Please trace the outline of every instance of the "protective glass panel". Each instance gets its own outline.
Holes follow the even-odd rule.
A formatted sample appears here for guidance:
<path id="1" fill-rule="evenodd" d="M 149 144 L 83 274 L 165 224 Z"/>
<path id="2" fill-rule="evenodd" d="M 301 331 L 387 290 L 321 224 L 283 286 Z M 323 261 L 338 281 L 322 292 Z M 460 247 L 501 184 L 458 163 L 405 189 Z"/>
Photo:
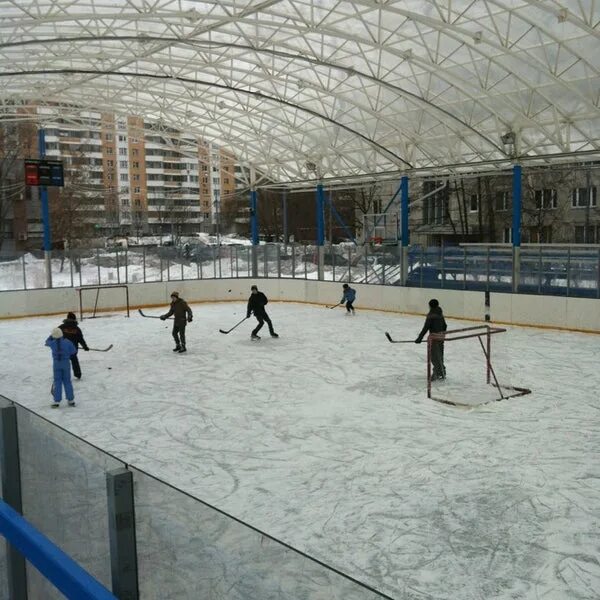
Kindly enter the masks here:
<path id="1" fill-rule="evenodd" d="M 23 514 L 28 521 L 110 590 L 111 583 L 105 471 L 120 468 L 123 464 L 49 422 L 20 407 L 17 407 L 22 486 Z M 30 568 L 28 572 L 28 589 L 30 598 L 64 598 L 37 570 Z M 61 410 L 72 410 L 64 406 Z"/>
<path id="2" fill-rule="evenodd" d="M 318 600 L 376 600 L 380 595 L 229 516 L 133 468 L 134 479 L 140 596 L 147 600 L 176 600 L 207 598 L 214 600 L 246 600 L 250 598 L 265 600 L 297 600 L 303 598 Z"/>

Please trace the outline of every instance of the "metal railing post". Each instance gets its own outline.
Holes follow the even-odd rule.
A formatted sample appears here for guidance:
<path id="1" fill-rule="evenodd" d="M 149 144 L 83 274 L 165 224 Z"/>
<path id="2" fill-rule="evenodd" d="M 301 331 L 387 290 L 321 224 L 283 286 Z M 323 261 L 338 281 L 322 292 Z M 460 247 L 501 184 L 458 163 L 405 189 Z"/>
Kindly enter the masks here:
<path id="1" fill-rule="evenodd" d="M 352 265 L 352 251 L 351 247 L 348 247 L 348 282 L 351 283 L 352 281 L 352 273 L 351 269 Z"/>
<path id="2" fill-rule="evenodd" d="M 291 246 L 292 254 L 292 278 L 296 279 L 296 245 L 294 242 Z"/>
<path id="3" fill-rule="evenodd" d="M 570 246 L 567 250 L 567 259 L 566 280 L 566 296 L 569 297 L 570 293 L 570 286 L 571 258 L 571 250 Z"/>
<path id="4" fill-rule="evenodd" d="M 25 255 L 24 253 L 22 257 L 21 257 L 23 265 L 23 289 L 26 290 L 27 288 L 27 267 L 25 261 Z M 599 255 L 599 259 L 600 261 L 600 257 Z"/>
<path id="5" fill-rule="evenodd" d="M 119 254 L 120 254 L 119 250 L 116 250 L 116 261 L 117 279 L 117 283 L 120 284 L 120 271 Z"/>
<path id="6" fill-rule="evenodd" d="M 72 250 L 69 249 L 69 256 L 70 276 L 70 287 L 74 287 L 73 265 Z"/>
<path id="7" fill-rule="evenodd" d="M 143 257 L 143 280 L 145 284 L 146 282 L 146 246 L 142 246 L 143 252 L 142 251 Z"/>
<path id="8" fill-rule="evenodd" d="M 281 278 L 281 249 L 278 243 L 276 246 L 277 253 L 276 251 L 277 257 L 277 274 L 278 278 Z"/>
<path id="9" fill-rule="evenodd" d="M 96 251 L 97 268 L 98 280 L 98 285 L 101 285 L 101 278 L 100 263 L 99 259 L 100 257 L 99 252 L 99 248 L 97 248 Z"/>
<path id="10" fill-rule="evenodd" d="M 308 246 L 304 245 L 304 253 L 303 257 L 304 265 L 304 270 L 305 280 L 308 279 L 307 274 L 307 264 L 306 259 L 307 251 L 307 247 Z"/>
<path id="11" fill-rule="evenodd" d="M 463 247 L 463 290 L 465 290 L 467 286 L 466 284 L 467 272 L 467 251 L 466 247 Z"/>
<path id="12" fill-rule="evenodd" d="M 128 249 L 126 246 L 125 251 L 125 282 L 126 284 L 129 283 L 128 278 Z"/>
<path id="13" fill-rule="evenodd" d="M 6 406 L 3 400 L 0 406 L 0 469 L 2 488 L 2 499 L 17 512 L 22 515 L 22 498 L 16 406 L 12 405 Z M 26 563 L 23 555 L 12 546 L 7 544 L 6 549 L 6 556 L 7 560 L 6 573 L 8 579 L 9 599 L 14 600 L 27 600 L 27 586 Z"/>
<path id="14" fill-rule="evenodd" d="M 543 265 L 542 254 L 542 248 L 540 244 L 539 248 L 538 257 L 538 294 L 541 294 L 542 290 Z"/>
<path id="15" fill-rule="evenodd" d="M 489 290 L 490 270 L 490 246 L 488 245 L 486 250 L 486 290 L 490 291 Z"/>

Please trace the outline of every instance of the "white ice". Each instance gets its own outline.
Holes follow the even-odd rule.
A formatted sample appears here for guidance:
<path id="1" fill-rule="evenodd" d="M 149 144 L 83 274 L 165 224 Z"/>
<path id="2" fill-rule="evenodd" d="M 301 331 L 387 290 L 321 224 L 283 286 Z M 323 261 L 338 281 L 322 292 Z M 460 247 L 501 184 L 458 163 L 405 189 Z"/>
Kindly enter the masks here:
<path id="1" fill-rule="evenodd" d="M 600 597 L 600 337 L 592 335 L 511 327 L 505 340 L 511 359 L 511 382 L 533 389 L 533 394 L 470 409 L 452 407 L 426 399 L 424 345 L 387 343 L 384 330 L 401 339 L 416 337 L 422 318 L 361 310 L 355 318 L 344 316 L 343 310 L 288 303 L 268 304 L 279 338 L 250 342 L 248 322 L 227 336 L 218 333 L 245 316 L 242 303 L 194 304 L 195 320 L 188 328 L 188 354 L 175 356 L 168 324 L 152 319 L 115 317 L 84 321 L 82 327 L 91 347 L 115 346 L 109 353 L 80 352 L 84 379 L 75 383 L 77 408 L 50 409 L 50 354 L 42 344 L 58 318 L 35 318 L 0 322 L 0 392 L 110 452 L 393 597 L 449 599 L 590 599 Z M 483 364 L 478 346 L 445 348 L 449 382 L 470 382 Z M 469 325 L 449 319 L 450 327 Z"/>

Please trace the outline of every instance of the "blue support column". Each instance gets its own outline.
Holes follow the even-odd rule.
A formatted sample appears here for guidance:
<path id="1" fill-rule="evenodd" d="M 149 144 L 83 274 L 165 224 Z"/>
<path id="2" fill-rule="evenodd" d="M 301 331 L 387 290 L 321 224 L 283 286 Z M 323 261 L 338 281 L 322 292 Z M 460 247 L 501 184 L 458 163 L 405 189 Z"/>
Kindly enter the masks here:
<path id="1" fill-rule="evenodd" d="M 49 208 L 48 195 L 48 191 L 46 186 L 39 187 L 40 194 L 41 208 L 43 227 L 43 243 L 45 260 L 46 280 L 46 288 L 52 288 L 51 257 L 51 248 L 52 244 L 51 233 Z M 45 130 L 41 128 L 38 132 L 39 155 L 41 159 L 45 158 L 46 153 L 45 134 Z"/>
<path id="2" fill-rule="evenodd" d="M 324 208 L 324 200 L 325 198 L 323 185 L 320 182 L 317 186 L 316 203 L 317 242 L 316 242 L 318 246 L 323 246 L 325 237 Z"/>
<path id="3" fill-rule="evenodd" d="M 512 281 L 512 291 L 517 293 L 520 279 L 520 257 L 521 235 L 522 205 L 522 169 L 521 165 L 513 165 L 513 171 L 512 194 L 512 234 L 513 256 Z"/>
<path id="4" fill-rule="evenodd" d="M 318 262 L 317 261 L 318 271 L 318 279 L 323 281 L 324 275 L 324 252 L 325 230 L 324 209 L 325 195 L 322 183 L 318 183 L 316 193 L 316 217 L 317 233 L 316 237 Z"/>
<path id="5" fill-rule="evenodd" d="M 252 251 L 252 277 L 258 277 L 258 261 L 257 248 L 259 244 L 259 230 L 258 225 L 257 202 L 257 193 L 256 189 L 252 188 L 250 194 L 250 209 L 251 229 Z"/>
<path id="6" fill-rule="evenodd" d="M 410 237 L 409 226 L 409 180 L 407 176 L 401 177 L 400 192 L 401 205 L 400 207 L 401 227 L 400 235 L 401 239 L 401 281 L 402 285 L 406 285 L 408 274 L 408 254 Z"/>

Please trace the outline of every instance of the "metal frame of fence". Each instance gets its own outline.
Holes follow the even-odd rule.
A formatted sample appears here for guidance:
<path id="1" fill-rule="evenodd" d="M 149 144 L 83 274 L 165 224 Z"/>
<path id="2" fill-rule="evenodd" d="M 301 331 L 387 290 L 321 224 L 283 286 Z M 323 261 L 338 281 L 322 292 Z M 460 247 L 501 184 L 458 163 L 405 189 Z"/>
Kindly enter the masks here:
<path id="1" fill-rule="evenodd" d="M 427 248 L 415 245 L 408 248 L 406 273 L 402 267 L 402 252 L 398 246 L 368 246 L 330 245 L 322 247 L 296 244 L 262 244 L 258 246 L 203 246 L 184 252 L 172 247 L 146 247 L 112 250 L 72 250 L 54 253 L 51 262 L 53 287 L 75 287 L 129 284 L 142 282 L 192 280 L 211 278 L 249 278 L 254 273 L 259 278 L 295 278 L 386 285 L 401 285 L 419 287 L 600 298 L 600 245 L 523 245 L 517 255 L 510 244 L 471 244 Z M 43 255 L 15 253 L 0 258 L 0 291 L 46 288 L 45 264 Z"/>

